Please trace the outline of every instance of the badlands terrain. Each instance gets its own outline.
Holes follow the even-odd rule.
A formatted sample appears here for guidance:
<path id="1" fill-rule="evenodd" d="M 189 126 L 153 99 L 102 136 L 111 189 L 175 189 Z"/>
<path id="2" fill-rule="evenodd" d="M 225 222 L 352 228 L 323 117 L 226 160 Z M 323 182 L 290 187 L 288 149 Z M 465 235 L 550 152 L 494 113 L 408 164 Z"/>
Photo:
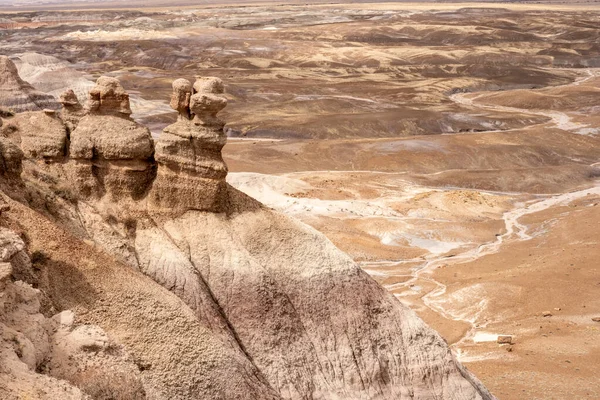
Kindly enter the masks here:
<path id="1" fill-rule="evenodd" d="M 456 357 L 499 399 L 600 399 L 600 302 L 600 238 L 600 7 L 595 5 L 351 3 L 314 5 L 220 5 L 123 10 L 23 11 L 9 7 L 0 16 L 0 52 L 4 70 L 13 64 L 20 77 L 1 81 L 0 106 L 17 111 L 67 108 L 84 103 L 99 77 L 117 78 L 129 97 L 133 121 L 148 127 L 156 143 L 157 172 L 143 162 L 153 149 L 141 149 L 125 168 L 121 161 L 92 167 L 84 145 L 71 139 L 68 161 L 107 171 L 131 168 L 141 175 L 143 189 L 152 181 L 152 191 L 134 195 L 136 201 L 147 195 L 153 210 L 177 208 L 222 211 L 211 204 L 194 204 L 167 144 L 180 130 L 177 113 L 168 105 L 174 79 L 185 78 L 193 83 L 196 76 L 217 76 L 224 81 L 227 106 L 220 112 L 228 142 L 223 151 L 229 189 L 209 185 L 206 193 L 218 199 L 231 191 L 238 208 L 254 208 L 235 188 L 276 211 L 311 225 L 344 252 L 385 289 L 442 335 Z M 24 161 L 24 179 L 47 198 L 28 198 L 17 188 L 5 226 L 18 232 L 28 228 L 30 253 L 42 247 L 51 259 L 40 263 L 60 268 L 54 286 L 78 269 L 53 260 L 68 260 L 69 250 L 62 249 L 63 229 L 88 242 L 69 239 L 67 247 L 78 254 L 94 249 L 108 264 L 140 262 L 138 267 L 189 303 L 189 293 L 156 277 L 157 265 L 136 255 L 158 248 L 180 260 L 177 246 L 203 247 L 193 235 L 170 238 L 156 230 L 187 232 L 188 226 L 210 226 L 241 255 L 250 252 L 258 264 L 274 260 L 256 253 L 252 240 L 284 259 L 294 246 L 275 246 L 278 235 L 291 235 L 302 253 L 291 264 L 301 276 L 302 256 L 336 264 L 333 272 L 353 271 L 345 259 L 304 227 L 293 229 L 273 216 L 254 219 L 248 211 L 230 225 L 206 215 L 158 222 L 151 228 L 142 212 L 126 201 L 126 222 L 102 196 L 76 208 L 48 200 L 50 191 L 70 199 L 70 189 L 62 183 L 39 182 L 39 176 L 61 177 L 63 168 L 48 162 L 49 167 Z M 244 343 L 240 348 L 227 346 L 229 359 L 216 361 L 247 372 L 239 379 L 264 396 L 318 396 L 327 381 L 342 398 L 349 398 L 346 384 L 292 368 L 298 360 L 272 360 L 264 349 L 283 349 L 289 341 L 261 332 L 242 317 L 251 311 L 232 298 L 250 299 L 253 282 L 222 284 L 223 265 L 200 271 L 232 327 L 223 340 Z M 129 336 L 116 310 L 97 304 L 88 307 L 108 319 L 107 329 L 134 352 L 153 357 L 163 370 L 139 373 L 145 389 L 159 387 L 170 364 L 158 362 L 169 349 L 148 350 Z M 87 315 L 85 322 L 102 325 L 103 319 L 85 308 L 86 285 L 105 290 L 89 259 L 80 255 L 86 279 L 73 279 L 79 290 L 62 300 L 58 311 L 73 309 Z M 123 232 L 136 231 L 135 243 L 117 240 L 95 221 L 109 214 Z M 226 179 L 216 148 L 224 144 L 222 138 L 211 143 L 211 178 Z M 327 296 L 328 286 L 309 286 L 322 302 L 333 301 L 332 312 L 348 294 Z M 387 342 L 381 345 L 403 348 L 388 337 L 389 327 L 379 315 L 375 324 L 385 324 L 377 334 L 354 332 Z M 62 228 L 36 226 L 32 211 L 20 204 L 26 202 Z M 208 247 L 196 259 L 221 254 L 219 239 L 204 234 Z M 305 282 L 286 277 L 281 284 L 292 300 Z M 376 389 L 384 378 L 361 384 L 385 398 L 397 389 Z M 18 126 L 19 114 L 4 119 L 4 135 L 15 138 L 9 126 Z M 384 315 L 397 322 L 399 312 L 386 299 Z M 446 370 L 456 388 L 462 384 L 450 360 Z M 111 355 L 127 377 L 127 355 Z M 317 305 L 310 302 L 295 312 L 307 316 Z M 370 285 L 365 298 L 383 301 Z M 278 314 L 271 335 L 286 321 Z M 95 185 L 87 186 L 89 196 L 99 196 Z M 106 182 L 128 181 L 130 175 L 124 175 Z M 278 227 L 261 231 L 266 220 Z M 59 97 L 68 89 L 74 90 L 69 99 Z M 110 297 L 105 302 L 119 304 L 119 297 Z M 179 325 L 163 335 L 178 334 Z M 88 220 L 71 222 L 76 214 Z M 305 236 L 288 233 L 300 228 Z M 261 334 L 266 343 L 252 341 Z"/>

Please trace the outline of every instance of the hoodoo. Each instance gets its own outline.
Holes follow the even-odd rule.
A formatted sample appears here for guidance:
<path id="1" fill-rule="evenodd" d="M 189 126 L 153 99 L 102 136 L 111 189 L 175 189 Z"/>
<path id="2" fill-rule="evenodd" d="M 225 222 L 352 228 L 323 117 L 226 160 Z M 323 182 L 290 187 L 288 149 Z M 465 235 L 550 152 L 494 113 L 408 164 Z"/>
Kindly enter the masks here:
<path id="1" fill-rule="evenodd" d="M 79 101 L 76 95 L 73 90 L 70 89 L 61 94 L 60 98 L 60 102 L 62 106 L 61 114 L 61 118 L 64 122 L 69 132 L 74 131 L 78 124 L 80 119 L 86 114 L 86 111 Z"/>
<path id="2" fill-rule="evenodd" d="M 140 199 L 145 194 L 150 182 L 154 179 L 155 169 L 153 160 L 154 144 L 149 130 L 131 119 L 129 96 L 116 78 L 100 77 L 90 92 L 87 106 L 88 114 L 79 120 L 77 127 L 71 134 L 70 155 L 74 165 L 75 182 L 78 192 L 84 197 L 102 198 L 107 193 L 112 199 L 129 198 Z"/>
<path id="3" fill-rule="evenodd" d="M 224 210 L 227 193 L 225 178 L 227 174 L 227 168 L 221 156 L 221 151 L 226 142 L 226 136 L 223 130 L 224 124 L 216 115 L 228 104 L 223 94 L 223 82 L 217 78 L 198 78 L 193 86 L 186 79 L 178 79 L 173 84 L 173 93 L 171 99 L 171 107 L 179 113 L 177 122 L 165 128 L 156 144 L 155 158 L 158 164 L 157 178 L 150 193 L 150 206 L 157 211 L 180 213 L 189 210 L 202 210 L 218 212 Z"/>

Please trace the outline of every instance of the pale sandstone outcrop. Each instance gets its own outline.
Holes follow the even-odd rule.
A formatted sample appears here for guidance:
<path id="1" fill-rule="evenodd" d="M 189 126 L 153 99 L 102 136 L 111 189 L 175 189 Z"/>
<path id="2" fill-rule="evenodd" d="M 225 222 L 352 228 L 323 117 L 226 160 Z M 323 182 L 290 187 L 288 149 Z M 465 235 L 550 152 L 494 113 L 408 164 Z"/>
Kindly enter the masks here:
<path id="1" fill-rule="evenodd" d="M 155 175 L 155 168 L 153 160 L 154 146 L 150 131 L 130 118 L 129 97 L 116 78 L 100 77 L 95 86 L 90 92 L 89 100 L 86 106 L 90 113 L 80 119 L 75 130 L 71 133 L 70 156 L 73 161 L 73 173 L 76 187 L 82 197 L 86 198 L 91 197 L 99 198 L 107 194 L 114 200 L 125 198 L 139 199 L 145 194 Z"/>
<path id="2" fill-rule="evenodd" d="M 33 86 L 21 79 L 16 66 L 7 56 L 0 56 L 0 106 L 10 109 L 15 112 L 32 111 L 39 111 L 45 109 L 51 109 L 58 110 L 60 106 L 53 96 L 36 90 Z"/>
<path id="3" fill-rule="evenodd" d="M 52 159 L 63 158 L 66 154 L 68 141 L 66 128 L 63 122 L 54 110 L 46 110 L 42 111 L 25 112 L 17 114 L 12 118 L 7 120 L 5 124 L 2 128 L 2 132 L 16 143 L 18 143 L 26 158 Z"/>
<path id="4" fill-rule="evenodd" d="M 273 387 L 286 399 L 493 399 L 478 381 L 457 362 L 443 339 L 372 279 L 319 232 L 299 222 L 267 209 L 241 193 L 230 188 L 229 201 L 232 206 L 228 215 L 193 211 L 150 228 L 136 230 L 135 245 L 141 269 L 184 299 L 194 298 L 192 280 L 205 282 L 245 350 Z"/>
<path id="5" fill-rule="evenodd" d="M 155 158 L 158 164 L 158 171 L 149 198 L 150 208 L 154 211 L 180 214 L 188 210 L 204 210 L 218 212 L 224 209 L 227 193 L 225 178 L 227 174 L 227 168 L 221 156 L 221 150 L 226 142 L 226 136 L 223 130 L 224 123 L 217 118 L 216 114 L 226 106 L 227 101 L 223 94 L 223 82 L 217 78 L 199 78 L 193 86 L 188 80 L 178 79 L 173 84 L 173 94 L 171 98 L 171 107 L 179 113 L 177 122 L 165 128 L 156 144 Z"/>

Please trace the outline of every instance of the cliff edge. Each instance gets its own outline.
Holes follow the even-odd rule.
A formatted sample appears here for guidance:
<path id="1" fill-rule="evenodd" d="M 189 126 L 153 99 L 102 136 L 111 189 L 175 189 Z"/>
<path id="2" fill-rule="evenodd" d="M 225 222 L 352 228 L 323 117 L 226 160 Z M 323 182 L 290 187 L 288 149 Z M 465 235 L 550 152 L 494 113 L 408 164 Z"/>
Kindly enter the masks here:
<path id="1" fill-rule="evenodd" d="M 44 254 L 29 277 L 6 273 L 3 281 L 13 285 L 38 285 L 48 306 L 40 313 L 44 319 L 72 318 L 57 339 L 46 323 L 47 340 L 32 348 L 48 348 L 41 359 L 13 352 L 32 389 L 48 378 L 68 387 L 71 398 L 95 397 L 81 374 L 96 364 L 119 372 L 137 398 L 162 399 L 493 399 L 492 395 L 453 356 L 446 342 L 320 233 L 298 221 L 275 212 L 226 184 L 227 168 L 220 153 L 227 140 L 218 114 L 227 104 L 221 79 L 200 77 L 193 83 L 181 79 L 174 82 L 171 106 L 178 112 L 178 121 L 167 128 L 155 143 L 147 129 L 131 120 L 128 95 L 116 79 L 101 77 L 90 93 L 87 105 L 81 109 L 67 92 L 63 97 L 66 107 L 61 114 L 20 114 L 5 121 L 0 140 L 6 187 L 11 187 L 10 210 L 0 216 L 1 225 L 28 236 L 31 248 Z M 98 352 L 106 362 L 80 355 L 83 347 L 63 339 L 79 329 L 90 329 L 102 338 Z M 53 350 L 78 353 L 81 365 L 64 367 Z M 49 117 L 64 127 L 50 131 L 53 125 L 30 122 Z M 16 386 L 0 383 L 0 390 L 13 395 Z M 54 138 L 49 140 L 23 140 L 28 137 Z M 11 320 L 0 313 L 0 323 Z"/>

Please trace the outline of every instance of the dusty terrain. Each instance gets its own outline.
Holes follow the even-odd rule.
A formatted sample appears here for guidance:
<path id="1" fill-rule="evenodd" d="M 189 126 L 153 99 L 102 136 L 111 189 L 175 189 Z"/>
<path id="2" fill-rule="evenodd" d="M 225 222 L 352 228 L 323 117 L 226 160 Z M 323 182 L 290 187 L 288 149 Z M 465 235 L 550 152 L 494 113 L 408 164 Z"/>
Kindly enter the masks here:
<path id="1" fill-rule="evenodd" d="M 83 96 L 99 75 L 117 76 L 131 95 L 133 118 L 148 125 L 155 137 L 177 118 L 167 104 L 173 78 L 209 75 L 226 78 L 228 144 L 224 148 L 229 183 L 278 211 L 294 216 L 318 229 L 445 338 L 458 356 L 499 399 L 599 398 L 600 324 L 591 319 L 600 316 L 598 258 L 600 149 L 600 10 L 596 6 L 496 5 L 487 8 L 464 5 L 382 4 L 226 7 L 138 10 L 5 13 L 0 19 L 3 28 L 0 52 L 13 58 L 23 77 L 37 89 L 51 93 L 70 87 Z M 513 335 L 513 345 L 497 345 L 497 335 Z"/>

